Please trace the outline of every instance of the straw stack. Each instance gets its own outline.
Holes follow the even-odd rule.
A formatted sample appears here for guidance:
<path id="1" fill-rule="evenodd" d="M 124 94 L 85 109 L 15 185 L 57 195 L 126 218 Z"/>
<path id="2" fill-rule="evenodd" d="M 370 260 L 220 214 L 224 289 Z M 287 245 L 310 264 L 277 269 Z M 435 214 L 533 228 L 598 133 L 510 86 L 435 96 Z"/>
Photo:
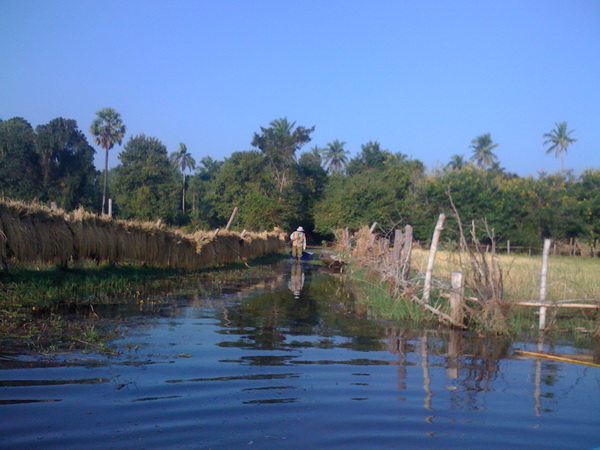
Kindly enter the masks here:
<path id="1" fill-rule="evenodd" d="M 285 244 L 285 237 L 281 229 L 260 233 L 245 232 L 243 236 L 234 232 L 199 231 L 190 236 L 177 230 L 172 230 L 160 224 L 113 220 L 105 216 L 101 217 L 87 212 L 81 208 L 66 214 L 62 211 L 55 211 L 40 205 L 28 205 L 24 203 L 0 200 L 0 263 L 4 268 L 10 258 L 23 262 L 54 262 L 65 266 L 71 261 L 88 259 L 100 262 L 138 262 L 150 266 L 179 268 L 189 270 L 236 261 L 240 258 L 253 258 L 281 251 Z"/>

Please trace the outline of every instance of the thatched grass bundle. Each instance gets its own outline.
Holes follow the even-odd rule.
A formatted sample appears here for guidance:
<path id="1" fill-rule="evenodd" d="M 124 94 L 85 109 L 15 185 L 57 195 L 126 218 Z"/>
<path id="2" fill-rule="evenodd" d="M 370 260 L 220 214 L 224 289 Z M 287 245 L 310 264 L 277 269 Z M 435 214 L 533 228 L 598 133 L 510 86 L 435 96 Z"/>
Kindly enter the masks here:
<path id="1" fill-rule="evenodd" d="M 55 211 L 41 205 L 27 205 L 21 202 L 9 201 L 0 201 L 0 220 L 2 224 L 3 239 L 6 256 L 25 262 L 57 262 L 63 265 L 72 257 L 74 245 L 73 235 L 64 220 L 64 213 L 60 211 Z"/>
<path id="2" fill-rule="evenodd" d="M 252 233 L 216 232 L 199 231 L 191 236 L 158 224 L 113 220 L 105 216 L 101 217 L 87 212 L 81 208 L 67 214 L 41 206 L 0 200 L 0 263 L 4 264 L 10 258 L 24 262 L 57 262 L 64 266 L 71 260 L 89 259 L 99 262 L 113 263 L 131 261 L 158 267 L 168 267 L 192 270 L 202 267 L 232 262 L 240 258 L 252 258 L 278 252 L 285 246 L 285 238 L 281 230 L 259 233 Z"/>

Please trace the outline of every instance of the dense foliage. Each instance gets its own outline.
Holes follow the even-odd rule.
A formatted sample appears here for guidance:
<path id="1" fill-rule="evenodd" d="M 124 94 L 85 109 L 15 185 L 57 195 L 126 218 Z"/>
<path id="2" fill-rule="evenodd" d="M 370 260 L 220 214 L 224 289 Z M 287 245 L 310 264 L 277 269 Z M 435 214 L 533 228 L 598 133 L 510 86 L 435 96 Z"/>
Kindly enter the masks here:
<path id="1" fill-rule="evenodd" d="M 405 224 L 413 224 L 415 239 L 428 240 L 439 213 L 444 212 L 449 218 L 446 226 L 453 229 L 451 198 L 464 222 L 486 220 L 498 241 L 511 241 L 512 246 L 537 247 L 545 236 L 560 239 L 576 238 L 595 246 L 600 236 L 600 170 L 589 169 L 577 176 L 568 171 L 521 178 L 502 169 L 493 150 L 499 145 L 493 142 L 489 133 L 480 135 L 471 142 L 472 162 L 461 155 L 453 155 L 445 168 L 428 174 L 422 162 L 382 149 L 377 141 L 366 142 L 354 158 L 349 159 L 343 141 L 333 140 L 324 148 L 314 147 L 301 153 L 302 147 L 310 141 L 314 128 L 299 125 L 284 118 L 275 120 L 248 139 L 255 149 L 233 153 L 221 162 L 206 156 L 196 164 L 184 143 L 170 154 L 159 139 L 142 135 L 130 137 L 119 156 L 119 164 L 110 171 L 108 194 L 114 203 L 114 214 L 121 218 L 163 221 L 192 228 L 216 228 L 225 226 L 236 206 L 239 210 L 233 225 L 237 229 L 269 229 L 275 226 L 290 230 L 302 225 L 315 242 L 332 236 L 333 230 L 342 227 L 356 228 L 377 222 L 379 231 L 386 233 Z M 73 120 L 58 118 L 34 129 L 22 117 L 0 122 L 0 195 L 15 199 L 54 202 L 67 209 L 83 206 L 98 213 L 101 208 L 102 178 L 93 165 L 94 151 Z M 543 136 L 557 157 L 563 157 L 569 144 L 575 140 L 562 122 L 553 132 Z"/>

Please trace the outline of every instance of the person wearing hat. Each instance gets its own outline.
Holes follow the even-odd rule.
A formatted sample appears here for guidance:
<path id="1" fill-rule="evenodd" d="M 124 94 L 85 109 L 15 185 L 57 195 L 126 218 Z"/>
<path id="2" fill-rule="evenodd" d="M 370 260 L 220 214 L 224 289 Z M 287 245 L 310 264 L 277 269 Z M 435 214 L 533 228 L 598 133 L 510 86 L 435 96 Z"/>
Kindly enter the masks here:
<path id="1" fill-rule="evenodd" d="M 302 254 L 306 247 L 306 239 L 304 231 L 302 226 L 299 226 L 297 230 L 293 232 L 290 236 L 292 243 L 292 257 L 297 258 L 299 261 L 302 257 Z"/>

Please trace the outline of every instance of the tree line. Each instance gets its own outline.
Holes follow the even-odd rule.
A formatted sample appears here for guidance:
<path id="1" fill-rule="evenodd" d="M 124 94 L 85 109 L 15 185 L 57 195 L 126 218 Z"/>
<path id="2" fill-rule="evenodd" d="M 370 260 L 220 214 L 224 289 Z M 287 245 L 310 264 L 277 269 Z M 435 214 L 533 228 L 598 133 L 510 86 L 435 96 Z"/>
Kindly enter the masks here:
<path id="1" fill-rule="evenodd" d="M 95 144 L 105 151 L 105 168 L 100 172 L 93 163 L 95 151 L 73 120 L 58 118 L 34 129 L 23 117 L 0 121 L 0 196 L 28 201 L 55 202 L 66 210 L 82 206 L 90 211 L 107 212 L 106 198 L 113 199 L 113 214 L 120 219 L 155 220 L 192 229 L 224 227 L 235 207 L 239 210 L 234 227 L 258 230 L 279 226 L 288 231 L 302 225 L 315 240 L 331 238 L 335 229 L 347 227 L 351 229 L 376 222 L 383 233 L 411 223 L 416 239 L 426 241 L 440 212 L 452 215 L 451 198 L 463 221 L 485 220 L 498 241 L 509 240 L 513 246 L 538 246 L 545 236 L 560 239 L 577 238 L 595 247 L 600 236 L 600 169 L 590 169 L 578 175 L 565 169 L 562 160 L 574 138 L 566 123 L 557 123 L 552 131 L 542 136 L 548 152 L 561 158 L 561 171 L 554 174 L 541 173 L 538 178 L 517 176 L 502 168 L 494 151 L 497 146 L 489 133 L 478 136 L 471 142 L 472 157 L 453 155 L 445 166 L 428 172 L 421 161 L 384 149 L 377 140 L 364 143 L 356 157 L 350 158 L 343 141 L 335 140 L 324 146 L 305 149 L 315 128 L 297 125 L 286 118 L 276 119 L 249 137 L 251 149 L 233 153 L 219 162 L 208 155 L 196 163 L 184 143 L 171 153 L 158 138 L 141 134 L 129 137 L 118 156 L 119 164 L 108 170 L 108 151 L 124 141 L 126 129 L 118 113 L 109 107 L 100 110 L 90 128 Z"/>

